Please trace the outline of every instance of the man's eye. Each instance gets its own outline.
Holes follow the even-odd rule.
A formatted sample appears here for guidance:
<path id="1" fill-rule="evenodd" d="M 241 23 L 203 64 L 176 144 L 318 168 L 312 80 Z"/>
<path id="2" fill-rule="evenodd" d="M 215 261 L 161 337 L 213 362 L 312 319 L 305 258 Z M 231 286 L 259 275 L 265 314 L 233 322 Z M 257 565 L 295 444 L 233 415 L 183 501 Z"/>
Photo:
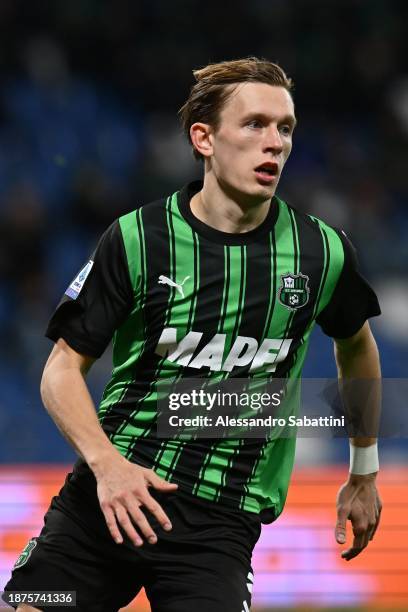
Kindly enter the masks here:
<path id="1" fill-rule="evenodd" d="M 280 126 L 279 130 L 283 135 L 288 136 L 290 135 L 292 131 L 290 126 L 288 125 L 283 125 L 281 126 Z"/>
<path id="2" fill-rule="evenodd" d="M 259 128 L 263 126 L 259 120 L 252 120 L 247 123 L 248 128 L 249 127 L 254 128 Z"/>

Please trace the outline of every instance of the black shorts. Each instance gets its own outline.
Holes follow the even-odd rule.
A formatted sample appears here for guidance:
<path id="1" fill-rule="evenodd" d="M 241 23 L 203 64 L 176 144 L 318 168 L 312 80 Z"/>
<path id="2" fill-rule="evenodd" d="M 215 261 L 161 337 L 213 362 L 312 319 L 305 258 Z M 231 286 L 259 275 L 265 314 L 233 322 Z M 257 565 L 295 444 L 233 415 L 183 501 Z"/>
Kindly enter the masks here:
<path id="1" fill-rule="evenodd" d="M 94 475 L 83 461 L 79 461 L 67 479 L 58 496 L 54 497 L 44 520 L 45 525 L 24 556 L 19 558 L 19 567 L 14 569 L 5 591 L 76 591 L 76 608 L 68 608 L 86 612 L 116 612 L 130 603 L 143 586 L 154 612 L 247 612 L 250 607 L 253 576 L 251 565 L 252 550 L 260 535 L 261 523 L 258 515 L 229 509 L 180 492 L 165 494 L 149 489 L 170 518 L 173 528 L 169 533 L 161 529 L 154 517 L 146 512 L 149 521 L 158 536 L 158 542 L 153 545 L 146 543 L 137 549 L 125 535 L 123 545 L 115 544 L 108 530 L 98 502 Z M 35 605 L 39 609 L 61 612 L 61 607 Z"/>

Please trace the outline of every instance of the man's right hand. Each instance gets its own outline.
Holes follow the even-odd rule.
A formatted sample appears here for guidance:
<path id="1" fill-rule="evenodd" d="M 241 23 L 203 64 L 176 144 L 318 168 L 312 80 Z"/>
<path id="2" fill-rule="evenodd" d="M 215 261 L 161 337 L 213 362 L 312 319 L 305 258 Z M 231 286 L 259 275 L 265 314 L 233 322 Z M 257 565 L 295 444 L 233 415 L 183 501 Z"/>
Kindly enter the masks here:
<path id="1" fill-rule="evenodd" d="M 143 540 L 135 529 L 135 525 L 150 544 L 156 544 L 157 536 L 148 522 L 141 507 L 147 509 L 158 521 L 165 531 L 171 530 L 172 526 L 169 519 L 158 502 L 150 494 L 147 488 L 152 487 L 161 492 L 172 492 L 179 488 L 177 484 L 169 483 L 156 475 L 154 471 L 130 462 L 119 454 L 115 454 L 103 462 L 93 469 L 97 482 L 97 491 L 99 502 L 109 530 L 115 542 L 119 544 L 124 543 L 119 527 L 123 529 L 135 546 L 143 546 Z"/>
<path id="2" fill-rule="evenodd" d="M 157 476 L 153 471 L 130 462 L 121 455 L 113 446 L 102 428 L 97 416 L 94 405 L 85 381 L 85 376 L 95 359 L 89 356 L 79 353 L 70 347 L 64 339 L 60 338 L 51 353 L 44 370 L 41 386 L 42 399 L 51 417 L 64 435 L 93 471 L 97 481 L 97 492 L 100 505 L 110 532 L 116 543 L 123 543 L 120 527 L 137 547 L 144 543 L 134 527 L 139 529 L 142 535 L 152 544 L 157 542 L 157 537 L 148 522 L 141 508 L 146 508 L 166 531 L 171 529 L 171 523 L 161 507 L 149 493 L 148 488 L 152 487 L 163 492 L 171 492 L 177 490 L 177 485 L 169 483 Z"/>

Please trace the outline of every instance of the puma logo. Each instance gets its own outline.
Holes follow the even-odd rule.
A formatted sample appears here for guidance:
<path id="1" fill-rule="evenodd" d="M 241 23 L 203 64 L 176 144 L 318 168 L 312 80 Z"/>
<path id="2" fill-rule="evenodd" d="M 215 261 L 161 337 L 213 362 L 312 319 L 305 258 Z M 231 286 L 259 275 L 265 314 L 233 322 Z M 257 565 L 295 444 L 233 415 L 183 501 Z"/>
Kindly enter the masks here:
<path id="1" fill-rule="evenodd" d="M 184 298 L 184 293 L 183 286 L 186 281 L 191 277 L 189 276 L 185 277 L 183 281 L 180 284 L 175 282 L 167 277 L 163 275 L 160 275 L 159 278 L 158 283 L 161 284 L 166 284 L 172 287 L 175 287 L 182 297 Z"/>

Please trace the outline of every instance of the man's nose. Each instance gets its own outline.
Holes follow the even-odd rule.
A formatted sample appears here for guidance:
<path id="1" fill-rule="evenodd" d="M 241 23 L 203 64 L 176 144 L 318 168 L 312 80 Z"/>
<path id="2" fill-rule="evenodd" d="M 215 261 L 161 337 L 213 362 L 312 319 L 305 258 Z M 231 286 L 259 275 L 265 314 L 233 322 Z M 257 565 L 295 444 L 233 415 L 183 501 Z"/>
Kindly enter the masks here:
<path id="1" fill-rule="evenodd" d="M 282 152 L 283 147 L 282 140 L 280 133 L 277 126 L 270 126 L 265 135 L 264 147 L 265 151 L 271 151 L 276 154 Z"/>

